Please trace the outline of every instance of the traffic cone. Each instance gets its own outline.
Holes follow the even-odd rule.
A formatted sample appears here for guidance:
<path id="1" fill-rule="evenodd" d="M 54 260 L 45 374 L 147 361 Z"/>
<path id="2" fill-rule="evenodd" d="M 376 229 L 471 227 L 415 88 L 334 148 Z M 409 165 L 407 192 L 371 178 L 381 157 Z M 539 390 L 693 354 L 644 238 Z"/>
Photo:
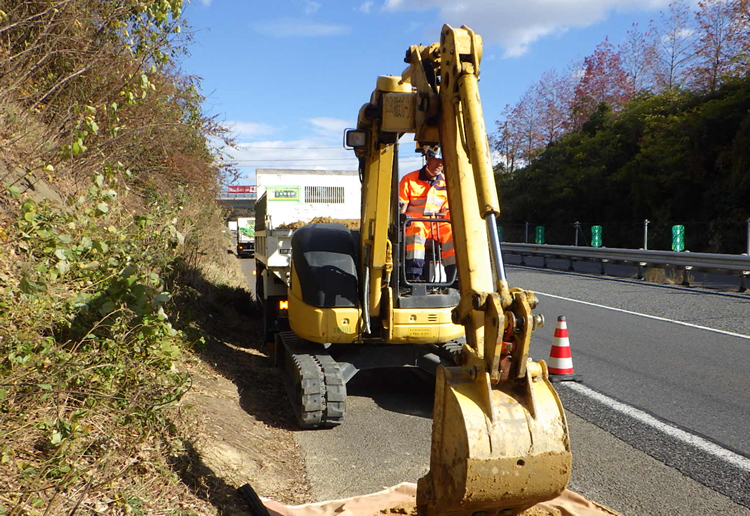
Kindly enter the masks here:
<path id="1" fill-rule="evenodd" d="M 553 382 L 568 381 L 583 381 L 579 375 L 574 374 L 574 370 L 568 333 L 565 316 L 558 316 L 556 327 L 548 361 L 549 380 Z"/>

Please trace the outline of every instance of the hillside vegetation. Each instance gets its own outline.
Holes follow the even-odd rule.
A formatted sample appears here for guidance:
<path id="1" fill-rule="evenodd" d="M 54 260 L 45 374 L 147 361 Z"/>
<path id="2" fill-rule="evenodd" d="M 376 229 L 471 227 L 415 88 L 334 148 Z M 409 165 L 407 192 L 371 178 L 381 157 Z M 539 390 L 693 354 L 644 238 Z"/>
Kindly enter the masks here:
<path id="1" fill-rule="evenodd" d="M 549 146 L 526 167 L 513 173 L 498 175 L 504 221 L 519 226 L 526 221 L 545 226 L 548 242 L 571 245 L 574 233 L 572 222 L 603 225 L 604 246 L 642 248 L 644 219 L 650 219 L 650 248 L 670 249 L 670 225 L 679 224 L 686 226 L 686 248 L 693 251 L 736 253 L 746 252 L 746 221 L 750 215 L 750 80 L 742 79 L 725 84 L 715 92 L 701 93 L 682 91 L 642 95 L 633 99 L 618 116 L 603 103 L 581 130 L 570 132 Z M 511 238 L 522 239 L 518 231 Z"/>
<path id="2" fill-rule="evenodd" d="M 671 225 L 684 225 L 686 250 L 736 253 L 747 252 L 747 219 L 750 214 L 748 170 L 750 135 L 750 0 L 674 0 L 644 29 L 635 24 L 624 34 L 605 38 L 590 55 L 562 70 L 549 70 L 525 92 L 514 106 L 506 106 L 493 137 L 494 148 L 502 158 L 498 170 L 506 238 L 512 241 L 524 241 L 527 222 L 533 240 L 535 225 L 545 226 L 548 243 L 573 244 L 576 233 L 575 222 L 581 222 L 580 243 L 587 243 L 592 225 L 602 226 L 604 246 L 636 248 L 644 246 L 644 221 L 650 220 L 648 248 L 671 249 Z"/>
<path id="3" fill-rule="evenodd" d="M 210 291 L 246 302 L 243 280 L 222 233 L 223 215 L 214 201 L 217 185 L 230 171 L 217 168 L 209 142 L 224 138 L 224 130 L 201 112 L 197 81 L 181 73 L 173 62 L 187 40 L 180 20 L 181 0 L 3 0 L 0 9 L 0 239 L 0 514 L 56 515 L 65 514 L 209 514 L 217 511 L 179 481 L 186 442 L 174 422 L 181 417 L 179 401 L 191 383 L 180 364 L 184 351 L 202 347 L 200 323 L 207 306 L 196 307 L 200 288 L 203 303 L 211 303 Z"/>

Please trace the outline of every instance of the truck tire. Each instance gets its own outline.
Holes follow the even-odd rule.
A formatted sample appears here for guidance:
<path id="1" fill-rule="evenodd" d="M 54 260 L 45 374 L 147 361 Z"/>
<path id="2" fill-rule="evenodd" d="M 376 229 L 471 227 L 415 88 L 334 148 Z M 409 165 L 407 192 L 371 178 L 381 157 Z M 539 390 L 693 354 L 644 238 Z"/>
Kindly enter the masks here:
<path id="1" fill-rule="evenodd" d="M 262 312 L 263 322 L 263 328 L 264 342 L 269 343 L 273 343 L 275 338 L 276 328 L 277 328 L 276 319 L 278 316 L 278 311 L 274 305 L 278 302 L 277 298 L 264 299 Z"/>
<path id="2" fill-rule="evenodd" d="M 262 313 L 262 306 L 264 302 L 264 290 L 263 283 L 262 272 L 265 268 L 264 266 L 256 261 L 256 276 L 255 292 L 256 302 L 258 306 L 260 312 Z"/>
<path id="3" fill-rule="evenodd" d="M 275 319 L 277 315 L 273 305 L 276 300 L 266 298 L 265 292 L 263 275 L 262 274 L 265 269 L 264 265 L 256 263 L 256 301 L 262 318 L 263 328 L 263 338 L 265 343 L 270 344 L 274 343 L 275 329 Z"/>

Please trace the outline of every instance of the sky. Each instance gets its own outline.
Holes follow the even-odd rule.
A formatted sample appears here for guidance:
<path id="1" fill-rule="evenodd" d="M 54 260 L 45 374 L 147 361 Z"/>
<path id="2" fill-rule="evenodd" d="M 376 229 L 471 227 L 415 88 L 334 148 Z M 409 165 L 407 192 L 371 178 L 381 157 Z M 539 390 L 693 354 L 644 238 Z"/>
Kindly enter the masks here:
<path id="1" fill-rule="evenodd" d="M 255 184 L 255 168 L 292 168 L 357 170 L 353 152 L 342 149 L 343 129 L 355 127 L 359 108 L 368 101 L 379 75 L 399 75 L 407 67 L 403 60 L 409 45 L 437 43 L 443 24 L 470 27 L 484 38 L 484 51 L 479 85 L 488 133 L 496 132 L 495 122 L 507 104 L 513 104 L 544 72 L 554 69 L 562 72 L 591 53 L 606 36 L 615 46 L 623 40 L 634 22 L 643 30 L 667 8 L 667 0 L 189 0 L 183 15 L 191 29 L 192 41 L 179 63 L 184 73 L 202 78 L 204 111 L 232 130 L 238 148 L 223 150 L 227 160 L 236 165 L 242 178 L 233 184 Z M 402 139 L 400 169 L 404 173 L 421 167 L 421 157 L 413 152 L 413 139 L 406 136 Z"/>

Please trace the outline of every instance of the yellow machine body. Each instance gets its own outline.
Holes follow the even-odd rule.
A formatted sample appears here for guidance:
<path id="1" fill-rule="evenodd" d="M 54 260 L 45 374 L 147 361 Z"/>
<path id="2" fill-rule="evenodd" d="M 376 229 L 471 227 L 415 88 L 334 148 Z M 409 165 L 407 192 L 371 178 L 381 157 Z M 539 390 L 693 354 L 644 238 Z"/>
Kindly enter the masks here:
<path id="1" fill-rule="evenodd" d="M 323 344 L 341 344 L 360 343 L 364 340 L 361 329 L 361 310 L 357 308 L 324 308 L 312 306 L 304 302 L 300 289 L 300 283 L 293 265 L 291 287 L 288 292 L 288 312 L 290 327 L 295 334 L 304 339 Z M 464 330 L 463 326 L 454 324 L 451 318 L 451 308 L 432 308 L 394 309 L 390 305 L 387 311 L 390 317 L 384 324 L 384 342 L 390 344 L 430 344 L 447 342 L 463 336 Z"/>
<path id="2" fill-rule="evenodd" d="M 465 26 L 458 29 L 444 25 L 439 44 L 411 46 L 407 54 L 408 68 L 399 76 L 380 76 L 369 102 L 360 109 L 354 147 L 363 181 L 357 272 L 358 308 L 316 308 L 305 304 L 300 293 L 298 278 L 293 270 L 289 299 L 289 315 L 292 331 L 303 339 L 323 343 L 437 344 L 466 335 L 458 366 L 438 369 L 434 407 L 430 472 L 418 482 L 417 506 L 421 515 L 517 514 L 536 503 L 553 498 L 566 487 L 571 471 L 571 451 L 563 406 L 549 380 L 544 361 L 534 362 L 528 357 L 532 332 L 543 324 L 543 318 L 532 313 L 538 302 L 533 292 L 507 286 L 496 223 L 500 210 L 478 87 L 482 45 L 481 38 Z M 394 192 L 398 187 L 397 142 L 404 133 L 414 133 L 418 145 L 440 144 L 443 156 L 460 293 L 456 306 L 437 308 L 407 308 L 394 306 L 394 262 L 398 260 L 388 230 L 398 223 Z"/>
<path id="3" fill-rule="evenodd" d="M 360 340 L 359 324 L 360 318 L 360 308 L 323 308 L 311 306 L 303 301 L 300 289 L 300 283 L 293 265 L 291 287 L 288 291 L 288 315 L 291 330 L 301 338 L 314 342 L 325 343 L 351 343 Z"/>

